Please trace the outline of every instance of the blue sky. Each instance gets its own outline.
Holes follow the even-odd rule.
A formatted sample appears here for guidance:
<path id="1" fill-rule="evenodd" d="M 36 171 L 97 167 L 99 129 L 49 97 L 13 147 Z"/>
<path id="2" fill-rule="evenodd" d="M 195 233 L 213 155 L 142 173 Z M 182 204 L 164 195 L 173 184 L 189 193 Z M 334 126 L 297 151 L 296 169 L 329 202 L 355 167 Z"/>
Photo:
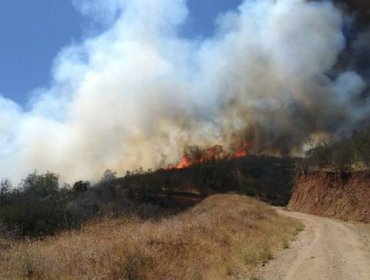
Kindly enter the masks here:
<path id="1" fill-rule="evenodd" d="M 0 94 L 22 104 L 26 103 L 32 90 L 38 87 L 47 86 L 50 76 L 53 59 L 62 47 L 67 45 L 74 41 L 80 41 L 88 23 L 77 11 L 69 0 L 12 0 L 10 1 L 1 1 L 0 6 Z M 241 0 L 187 0 L 190 11 L 190 17 L 183 33 L 187 36 L 207 36 L 213 33 L 214 21 L 220 12 L 237 7 Z"/>

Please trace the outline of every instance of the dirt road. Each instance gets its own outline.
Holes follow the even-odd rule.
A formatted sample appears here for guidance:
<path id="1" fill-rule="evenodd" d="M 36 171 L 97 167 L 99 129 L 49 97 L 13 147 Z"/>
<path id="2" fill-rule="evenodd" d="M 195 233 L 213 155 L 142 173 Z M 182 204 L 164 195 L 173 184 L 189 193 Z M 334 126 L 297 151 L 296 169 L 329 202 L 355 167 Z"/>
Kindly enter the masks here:
<path id="1" fill-rule="evenodd" d="M 276 280 L 280 279 L 289 280 L 370 280 L 370 225 L 354 225 L 326 218 L 309 215 L 301 213 L 289 212 L 279 209 L 279 213 L 301 220 L 305 225 L 305 230 L 301 232 L 295 241 L 290 244 L 290 248 L 285 250 L 273 260 L 265 266 L 261 268 L 261 278 L 265 280 Z"/>

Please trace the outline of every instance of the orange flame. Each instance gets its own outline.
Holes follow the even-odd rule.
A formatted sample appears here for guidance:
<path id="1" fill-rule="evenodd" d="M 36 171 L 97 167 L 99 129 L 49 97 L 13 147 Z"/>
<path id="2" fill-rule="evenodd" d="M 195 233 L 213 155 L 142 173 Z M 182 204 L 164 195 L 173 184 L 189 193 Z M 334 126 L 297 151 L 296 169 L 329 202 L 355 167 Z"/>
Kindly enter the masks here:
<path id="1" fill-rule="evenodd" d="M 241 147 L 233 152 L 232 155 L 232 157 L 239 158 L 248 156 L 248 151 L 251 147 L 251 145 L 247 143 L 243 143 Z"/>
<path id="2" fill-rule="evenodd" d="M 171 164 L 167 166 L 167 169 L 182 169 L 190 166 L 196 164 L 200 164 L 208 161 L 221 159 L 226 158 L 240 158 L 248 156 L 248 150 L 251 145 L 247 143 L 243 143 L 240 147 L 231 153 L 230 154 L 226 154 L 222 147 L 218 145 L 204 150 L 202 151 L 198 151 L 198 153 L 194 154 L 189 153 L 184 155 L 181 159 L 177 164 Z"/>
<path id="3" fill-rule="evenodd" d="M 188 167 L 192 164 L 191 160 L 186 157 L 187 156 L 183 156 L 180 162 L 177 164 L 175 166 L 176 169 L 180 169 Z"/>

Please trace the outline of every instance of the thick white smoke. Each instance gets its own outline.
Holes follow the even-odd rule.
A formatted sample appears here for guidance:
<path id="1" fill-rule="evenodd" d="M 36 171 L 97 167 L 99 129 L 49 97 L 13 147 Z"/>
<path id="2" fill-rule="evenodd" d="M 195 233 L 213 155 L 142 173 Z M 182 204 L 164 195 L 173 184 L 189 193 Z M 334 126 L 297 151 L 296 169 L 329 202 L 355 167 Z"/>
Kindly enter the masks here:
<path id="1" fill-rule="evenodd" d="M 106 25 L 106 31 L 77 45 L 69 46 L 62 50 L 55 61 L 52 86 L 37 93 L 31 102 L 30 109 L 25 111 L 11 101 L 0 97 L 0 176 L 18 180 L 33 170 L 59 172 L 66 180 L 95 179 L 107 168 L 120 172 L 138 167 L 153 168 L 177 161 L 187 143 L 203 146 L 221 144 L 226 147 L 237 139 L 245 137 L 253 141 L 256 152 L 286 153 L 298 151 L 309 137 L 317 133 L 333 133 L 337 130 L 355 126 L 369 115 L 369 106 L 356 107 L 354 100 L 360 95 L 365 85 L 361 77 L 354 72 L 341 73 L 336 79 L 329 79 L 326 74 L 333 66 L 345 43 L 342 33 L 342 15 L 330 2 L 307 2 L 303 0 L 247 0 L 236 10 L 220 15 L 217 21 L 217 31 L 212 38 L 192 40 L 181 36 L 181 28 L 187 18 L 188 11 L 184 0 L 100 0 L 94 1 L 76 0 L 75 4 L 86 14 Z"/>

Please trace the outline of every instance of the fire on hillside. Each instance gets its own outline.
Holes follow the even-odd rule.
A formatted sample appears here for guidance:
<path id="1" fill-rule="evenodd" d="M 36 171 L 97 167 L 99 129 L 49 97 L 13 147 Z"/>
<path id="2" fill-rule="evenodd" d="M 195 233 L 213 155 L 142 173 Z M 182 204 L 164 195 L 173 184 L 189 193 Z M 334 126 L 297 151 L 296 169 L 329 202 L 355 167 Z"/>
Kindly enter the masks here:
<path id="1" fill-rule="evenodd" d="M 245 142 L 230 150 L 232 151 L 227 151 L 220 145 L 216 145 L 206 149 L 202 149 L 196 146 L 189 146 L 185 148 L 184 154 L 181 159 L 177 164 L 169 164 L 166 169 L 180 169 L 188 167 L 195 164 L 200 164 L 209 161 L 222 159 L 229 158 L 240 158 L 248 156 L 251 145 L 250 143 Z"/>

